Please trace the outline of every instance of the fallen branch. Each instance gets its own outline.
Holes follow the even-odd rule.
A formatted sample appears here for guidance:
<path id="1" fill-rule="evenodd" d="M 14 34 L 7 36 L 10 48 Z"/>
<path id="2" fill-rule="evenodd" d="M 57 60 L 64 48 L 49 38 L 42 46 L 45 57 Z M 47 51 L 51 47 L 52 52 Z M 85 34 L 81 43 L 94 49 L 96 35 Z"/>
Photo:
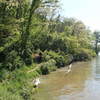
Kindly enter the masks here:
<path id="1" fill-rule="evenodd" d="M 31 70 L 26 73 L 28 73 L 33 72 L 39 68 L 40 68 L 41 64 L 38 65 L 38 66 Z"/>

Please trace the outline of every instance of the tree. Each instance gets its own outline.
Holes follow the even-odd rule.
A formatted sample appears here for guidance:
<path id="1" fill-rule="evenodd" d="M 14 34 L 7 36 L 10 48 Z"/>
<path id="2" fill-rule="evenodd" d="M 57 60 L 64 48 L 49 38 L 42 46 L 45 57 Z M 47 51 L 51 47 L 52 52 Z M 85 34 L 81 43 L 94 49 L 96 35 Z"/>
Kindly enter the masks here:
<path id="1" fill-rule="evenodd" d="M 98 44 L 100 36 L 99 38 L 100 34 L 100 32 L 98 31 L 96 31 L 94 32 L 96 40 L 95 38 L 96 45 L 95 43 L 95 50 L 98 55 Z"/>

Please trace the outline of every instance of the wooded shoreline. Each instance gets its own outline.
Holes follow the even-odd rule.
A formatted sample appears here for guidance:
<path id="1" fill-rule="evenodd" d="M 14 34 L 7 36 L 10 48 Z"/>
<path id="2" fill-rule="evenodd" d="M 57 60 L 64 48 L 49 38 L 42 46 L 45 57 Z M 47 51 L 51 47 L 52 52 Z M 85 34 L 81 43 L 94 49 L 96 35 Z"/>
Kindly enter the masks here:
<path id="1" fill-rule="evenodd" d="M 4 100 L 32 100 L 34 92 L 33 83 L 32 85 L 32 80 L 40 75 L 44 75 L 48 74 L 53 71 L 54 71 L 58 68 L 61 68 L 69 64 L 74 61 L 85 61 L 90 60 L 94 57 L 96 56 L 95 49 L 92 43 L 93 40 L 95 40 L 95 35 L 86 27 L 82 21 L 72 18 L 66 18 L 62 16 L 58 13 L 60 9 L 60 4 L 59 0 L 1 0 L 0 3 L 0 57 L 0 97 Z M 39 66 L 39 69 L 36 67 Z"/>

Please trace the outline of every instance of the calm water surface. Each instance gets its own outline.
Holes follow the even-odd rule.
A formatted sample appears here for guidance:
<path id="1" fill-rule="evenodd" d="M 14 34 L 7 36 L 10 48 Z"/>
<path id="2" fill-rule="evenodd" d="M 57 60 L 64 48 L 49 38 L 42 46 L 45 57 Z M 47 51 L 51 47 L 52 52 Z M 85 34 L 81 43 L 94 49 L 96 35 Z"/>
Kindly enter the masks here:
<path id="1" fill-rule="evenodd" d="M 74 63 L 72 66 L 72 71 L 68 74 L 66 74 L 67 67 L 57 70 L 57 71 L 50 74 L 46 76 L 42 76 L 41 81 L 41 85 L 38 87 L 40 88 L 38 92 L 34 95 L 35 100 L 100 100 L 100 56 L 98 56 L 90 62 L 82 62 Z"/>

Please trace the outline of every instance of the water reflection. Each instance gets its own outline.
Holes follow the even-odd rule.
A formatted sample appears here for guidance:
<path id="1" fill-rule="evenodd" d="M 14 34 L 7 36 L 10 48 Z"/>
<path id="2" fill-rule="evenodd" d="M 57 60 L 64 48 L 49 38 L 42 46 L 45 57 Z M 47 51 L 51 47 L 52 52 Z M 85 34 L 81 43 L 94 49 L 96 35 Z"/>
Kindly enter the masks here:
<path id="1" fill-rule="evenodd" d="M 95 78 L 96 80 L 100 80 L 100 55 L 98 55 L 95 61 L 94 67 L 95 66 L 96 67 L 95 70 Z"/>
<path id="2" fill-rule="evenodd" d="M 72 71 L 68 74 L 66 74 L 66 68 L 60 69 L 58 71 L 54 72 L 53 73 L 46 76 L 43 76 L 41 80 L 42 82 L 41 87 L 40 85 L 40 90 L 35 96 L 35 100 L 99 100 L 100 96 L 100 56 L 97 57 L 97 58 L 90 62 L 81 62 L 73 64 L 72 69 Z"/>

